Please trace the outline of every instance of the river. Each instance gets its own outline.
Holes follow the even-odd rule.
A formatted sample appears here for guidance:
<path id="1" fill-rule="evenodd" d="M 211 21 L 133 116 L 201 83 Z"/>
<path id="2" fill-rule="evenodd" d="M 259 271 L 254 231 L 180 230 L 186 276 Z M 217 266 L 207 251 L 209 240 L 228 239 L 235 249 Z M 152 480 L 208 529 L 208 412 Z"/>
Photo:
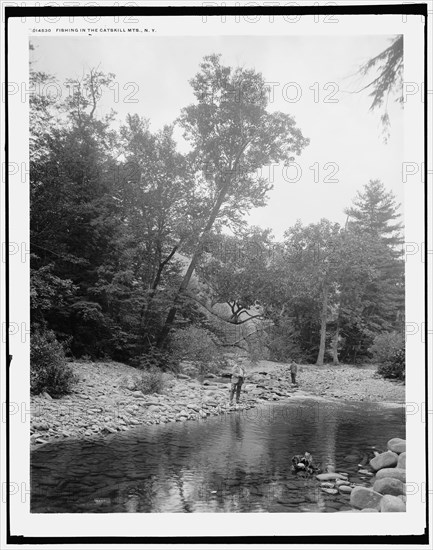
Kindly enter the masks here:
<path id="1" fill-rule="evenodd" d="M 386 441 L 393 437 L 405 438 L 404 407 L 361 402 L 357 403 L 294 399 L 289 402 L 276 404 L 195 421 L 140 427 L 101 439 L 87 440 L 68 440 L 47 444 L 33 451 L 31 457 L 31 511 L 38 513 L 201 512 L 334 512 L 351 509 L 347 495 L 329 495 L 323 492 L 314 476 L 305 478 L 291 472 L 291 457 L 309 451 L 325 471 L 327 465 L 334 465 L 336 470 L 349 473 L 350 481 L 369 485 L 369 479 L 358 472 L 358 464 L 371 458 L 374 445 L 379 451 L 386 450 Z"/>

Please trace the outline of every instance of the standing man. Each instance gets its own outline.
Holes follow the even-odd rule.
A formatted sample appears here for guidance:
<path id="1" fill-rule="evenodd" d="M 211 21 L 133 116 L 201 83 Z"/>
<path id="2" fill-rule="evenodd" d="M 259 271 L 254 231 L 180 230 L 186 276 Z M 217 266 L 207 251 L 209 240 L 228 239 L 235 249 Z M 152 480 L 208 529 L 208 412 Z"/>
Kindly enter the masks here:
<path id="1" fill-rule="evenodd" d="M 292 385 L 297 385 L 296 380 L 296 378 L 298 367 L 295 361 L 293 359 L 290 364 L 290 369 Z"/>
<path id="2" fill-rule="evenodd" d="M 246 371 L 244 366 L 240 364 L 235 364 L 232 370 L 231 380 L 230 397 L 230 405 L 232 405 L 235 392 L 236 392 L 236 403 L 238 404 L 240 400 L 241 389 L 245 378 Z"/>

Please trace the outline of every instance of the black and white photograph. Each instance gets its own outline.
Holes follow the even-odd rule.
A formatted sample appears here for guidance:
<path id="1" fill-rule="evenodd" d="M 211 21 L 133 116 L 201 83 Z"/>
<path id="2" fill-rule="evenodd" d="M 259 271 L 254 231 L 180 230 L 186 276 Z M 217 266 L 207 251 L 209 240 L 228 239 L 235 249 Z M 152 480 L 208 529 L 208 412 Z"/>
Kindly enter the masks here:
<path id="1" fill-rule="evenodd" d="M 37 537 L 178 537 L 303 537 L 358 536 L 425 536 L 428 531 L 427 438 L 428 402 L 426 314 L 427 234 L 425 91 L 426 20 L 423 11 L 386 13 L 292 12 L 203 12 L 197 4 L 197 14 L 93 14 L 15 17 L 9 19 L 8 115 L 9 239 L 8 403 L 10 474 L 7 487 L 13 535 Z"/>

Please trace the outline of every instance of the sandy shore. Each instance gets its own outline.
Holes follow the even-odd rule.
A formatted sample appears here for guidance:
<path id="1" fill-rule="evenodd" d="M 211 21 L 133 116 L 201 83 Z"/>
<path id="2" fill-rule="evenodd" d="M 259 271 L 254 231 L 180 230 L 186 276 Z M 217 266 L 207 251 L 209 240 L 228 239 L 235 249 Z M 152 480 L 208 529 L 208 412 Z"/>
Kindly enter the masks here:
<path id="1" fill-rule="evenodd" d="M 141 371 L 119 363 L 111 362 L 85 363 L 71 363 L 80 380 L 72 394 L 58 399 L 53 399 L 47 394 L 31 397 L 31 443 L 32 447 L 52 441 L 58 441 L 67 438 L 95 438 L 145 425 L 196 420 L 219 414 L 228 414 L 236 410 L 228 404 L 230 382 L 228 378 L 210 376 L 202 381 L 183 375 L 179 377 L 167 377 L 164 393 L 145 395 L 134 388 L 131 382 Z M 343 401 L 367 401 L 385 403 L 403 403 L 405 399 L 404 384 L 383 379 L 375 375 L 375 367 L 332 366 L 318 367 L 311 365 L 300 365 L 297 379 L 298 388 L 292 387 L 288 365 L 266 361 L 261 361 L 254 365 L 249 365 L 239 408 L 246 409 L 296 397 L 313 397 Z"/>

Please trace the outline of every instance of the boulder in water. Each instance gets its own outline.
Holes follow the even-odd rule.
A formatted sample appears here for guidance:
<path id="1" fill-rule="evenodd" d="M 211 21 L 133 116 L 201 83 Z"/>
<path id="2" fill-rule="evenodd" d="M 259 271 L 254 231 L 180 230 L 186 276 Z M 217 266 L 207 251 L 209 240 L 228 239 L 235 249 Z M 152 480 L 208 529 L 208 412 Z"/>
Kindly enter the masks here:
<path id="1" fill-rule="evenodd" d="M 402 482 L 406 482 L 406 472 L 404 469 L 397 467 L 393 468 L 384 468 L 378 471 L 376 475 L 376 480 L 386 478 L 394 478 L 399 480 Z"/>
<path id="2" fill-rule="evenodd" d="M 373 490 L 383 494 L 387 494 L 396 496 L 400 495 L 405 494 L 405 485 L 401 480 L 394 478 L 387 477 L 380 479 L 376 479 L 373 486 Z"/>
<path id="3" fill-rule="evenodd" d="M 380 502 L 383 497 L 383 495 L 370 488 L 365 487 L 361 486 L 356 486 L 352 491 L 350 497 L 350 504 L 356 508 L 362 509 L 367 508 L 374 508 L 379 509 Z"/>
<path id="4" fill-rule="evenodd" d="M 383 496 L 380 505 L 380 512 L 406 512 L 406 506 L 404 502 L 399 498 L 395 496 L 387 494 Z"/>
<path id="5" fill-rule="evenodd" d="M 398 456 L 395 452 L 389 451 L 380 454 L 376 456 L 370 461 L 370 465 L 373 470 L 377 471 L 383 468 L 387 468 L 396 466 L 398 461 Z"/>
<path id="6" fill-rule="evenodd" d="M 397 468 L 405 469 L 406 467 L 406 452 L 404 452 L 400 454 L 398 458 Z"/>
<path id="7" fill-rule="evenodd" d="M 406 441 L 400 438 L 393 438 L 387 442 L 387 446 L 389 450 L 394 452 L 398 454 L 400 454 L 406 451 Z"/>

